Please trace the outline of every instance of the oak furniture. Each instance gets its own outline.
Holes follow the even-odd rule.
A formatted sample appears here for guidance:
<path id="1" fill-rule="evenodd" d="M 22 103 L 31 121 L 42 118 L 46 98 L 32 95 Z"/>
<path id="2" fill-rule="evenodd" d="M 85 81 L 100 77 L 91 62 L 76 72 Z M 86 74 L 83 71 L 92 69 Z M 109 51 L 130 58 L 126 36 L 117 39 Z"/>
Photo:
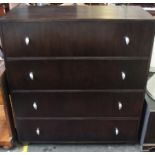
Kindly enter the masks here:
<path id="1" fill-rule="evenodd" d="M 6 91 L 6 78 L 4 62 L 3 60 L 0 60 L 0 146 L 2 146 L 4 148 L 8 149 L 13 147 L 13 139 L 14 137 L 12 127 L 12 119 L 10 119 L 10 108 L 8 98 Z"/>
<path id="2" fill-rule="evenodd" d="M 13 141 L 14 137 L 13 132 L 13 125 L 11 117 L 11 109 L 8 95 L 6 92 L 6 79 L 5 66 L 4 61 L 2 57 L 1 46 L 1 41 L 0 44 L 0 146 L 4 148 L 8 149 L 13 147 Z M 0 16 L 6 15 L 5 14 L 8 10 L 8 3 L 4 4 L 0 4 Z"/>

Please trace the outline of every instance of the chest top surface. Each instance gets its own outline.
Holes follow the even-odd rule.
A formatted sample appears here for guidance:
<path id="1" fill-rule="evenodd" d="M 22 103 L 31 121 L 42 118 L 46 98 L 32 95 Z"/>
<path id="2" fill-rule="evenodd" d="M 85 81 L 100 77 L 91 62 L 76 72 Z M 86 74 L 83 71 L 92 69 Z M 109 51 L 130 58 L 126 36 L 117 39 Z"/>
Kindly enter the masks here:
<path id="1" fill-rule="evenodd" d="M 9 12 L 8 14 L 0 18 L 0 21 L 10 22 L 14 21 L 21 22 L 45 21 L 62 20 L 139 20 L 153 20 L 152 16 L 147 12 L 142 9 L 141 7 L 133 6 L 50 6 L 38 7 L 31 6 L 27 7 L 18 7 Z"/>

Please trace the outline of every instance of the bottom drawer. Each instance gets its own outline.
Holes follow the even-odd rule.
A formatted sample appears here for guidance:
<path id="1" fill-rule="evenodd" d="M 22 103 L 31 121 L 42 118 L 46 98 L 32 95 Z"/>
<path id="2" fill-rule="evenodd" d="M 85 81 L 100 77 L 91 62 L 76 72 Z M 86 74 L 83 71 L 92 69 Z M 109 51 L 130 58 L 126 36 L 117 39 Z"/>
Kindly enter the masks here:
<path id="1" fill-rule="evenodd" d="M 19 141 L 24 142 L 108 142 L 112 143 L 119 142 L 129 142 L 133 143 L 137 142 L 138 138 L 138 121 L 134 120 L 114 120 L 92 119 L 69 119 L 65 120 L 61 119 L 52 119 L 28 120 L 24 119 L 26 120 L 17 120 L 17 125 L 18 135 Z"/>

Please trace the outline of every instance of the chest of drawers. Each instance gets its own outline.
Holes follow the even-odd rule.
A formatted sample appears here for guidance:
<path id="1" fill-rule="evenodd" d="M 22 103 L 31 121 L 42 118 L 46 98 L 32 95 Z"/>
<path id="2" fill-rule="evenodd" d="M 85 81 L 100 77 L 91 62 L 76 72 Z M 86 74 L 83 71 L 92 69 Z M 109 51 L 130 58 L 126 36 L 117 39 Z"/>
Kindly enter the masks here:
<path id="1" fill-rule="evenodd" d="M 69 6 L 62 7 L 35 7 L 17 8 L 13 10 L 0 20 L 2 49 L 4 50 L 7 73 L 8 89 L 10 95 L 18 137 L 20 142 L 85 142 L 126 143 L 134 143 L 138 142 L 139 128 L 141 117 L 146 83 L 154 34 L 154 23 L 152 18 L 149 14 L 138 7 L 108 7 Z"/>

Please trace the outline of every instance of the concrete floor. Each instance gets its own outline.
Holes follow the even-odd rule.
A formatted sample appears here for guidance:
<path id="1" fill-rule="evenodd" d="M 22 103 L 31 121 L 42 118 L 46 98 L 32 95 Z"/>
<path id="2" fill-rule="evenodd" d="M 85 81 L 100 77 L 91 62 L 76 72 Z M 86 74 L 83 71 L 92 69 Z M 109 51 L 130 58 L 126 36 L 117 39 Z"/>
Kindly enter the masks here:
<path id="1" fill-rule="evenodd" d="M 31 145 L 20 146 L 18 145 L 12 149 L 8 150 L 1 148 L 0 147 L 0 152 L 140 152 L 141 150 L 141 146 L 137 144 L 138 145 L 116 145 L 98 144 L 29 144 Z"/>

